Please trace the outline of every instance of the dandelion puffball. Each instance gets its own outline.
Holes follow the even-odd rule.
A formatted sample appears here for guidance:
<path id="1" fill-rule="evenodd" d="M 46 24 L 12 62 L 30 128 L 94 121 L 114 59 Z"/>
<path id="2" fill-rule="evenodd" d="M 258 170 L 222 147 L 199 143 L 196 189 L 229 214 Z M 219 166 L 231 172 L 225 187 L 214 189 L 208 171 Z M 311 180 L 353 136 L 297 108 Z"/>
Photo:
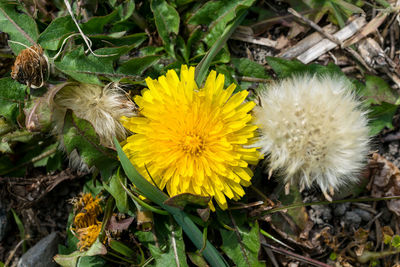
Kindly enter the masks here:
<path id="1" fill-rule="evenodd" d="M 357 175 L 364 163 L 369 147 L 368 127 L 366 113 L 360 108 L 360 104 L 351 91 L 351 85 L 343 78 L 336 76 L 317 76 L 305 75 L 286 79 L 278 83 L 273 84 L 260 94 L 260 106 L 254 109 L 257 124 L 261 130 L 260 146 L 262 152 L 268 156 L 268 161 L 271 171 L 277 170 L 281 173 L 285 183 L 299 184 L 300 188 L 309 187 L 314 183 L 320 186 L 322 191 L 329 200 L 328 189 L 333 195 L 333 190 L 342 185 L 357 181 Z"/>

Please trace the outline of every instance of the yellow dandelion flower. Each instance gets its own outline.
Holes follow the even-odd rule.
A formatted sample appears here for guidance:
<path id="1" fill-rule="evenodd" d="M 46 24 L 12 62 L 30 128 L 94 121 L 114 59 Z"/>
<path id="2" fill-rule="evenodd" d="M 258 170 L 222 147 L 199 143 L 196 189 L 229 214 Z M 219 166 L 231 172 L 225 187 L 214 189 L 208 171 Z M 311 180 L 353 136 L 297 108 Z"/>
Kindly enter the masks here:
<path id="1" fill-rule="evenodd" d="M 96 240 L 101 230 L 102 222 L 98 221 L 97 217 L 102 213 L 102 208 L 101 210 L 100 203 L 101 199 L 97 197 L 93 198 L 91 194 L 88 193 L 83 195 L 78 199 L 73 199 L 75 213 L 76 213 L 73 224 L 72 230 L 75 231 L 79 240 L 78 244 L 77 244 L 81 251 L 86 249 L 90 247 Z"/>
<path id="2" fill-rule="evenodd" d="M 224 90 L 224 75 L 212 71 L 209 75 L 203 88 L 199 89 L 196 84 L 194 77 L 195 68 L 182 65 L 180 79 L 174 70 L 169 70 L 166 75 L 154 80 L 150 78 L 145 79 L 149 88 L 142 92 L 142 96 L 136 96 L 134 100 L 139 107 L 142 117 L 121 118 L 123 125 L 135 134 L 127 138 L 123 149 L 133 164 L 148 181 L 156 183 L 158 187 L 162 189 L 166 188 L 170 196 L 186 193 L 213 197 L 222 209 L 227 209 L 227 198 L 237 200 L 245 194 L 242 186 L 249 186 L 253 172 L 248 168 L 249 163 L 256 164 L 261 157 L 256 148 L 246 147 L 254 142 L 256 127 L 252 122 L 253 118 L 249 113 L 256 104 L 252 101 L 244 102 L 249 92 L 244 91 L 231 95 L 236 87 L 234 83 Z M 209 206 L 213 209 L 212 202 Z"/>

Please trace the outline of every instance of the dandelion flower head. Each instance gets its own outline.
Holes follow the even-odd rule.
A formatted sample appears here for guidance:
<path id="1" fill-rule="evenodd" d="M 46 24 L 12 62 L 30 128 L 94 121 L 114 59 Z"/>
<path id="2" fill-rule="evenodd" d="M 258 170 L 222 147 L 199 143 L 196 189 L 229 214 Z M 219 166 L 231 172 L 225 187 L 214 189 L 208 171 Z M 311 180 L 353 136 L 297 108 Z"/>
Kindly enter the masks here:
<path id="1" fill-rule="evenodd" d="M 279 170 L 287 183 L 293 183 L 300 184 L 300 188 L 309 187 L 314 183 L 318 184 L 328 199 L 327 189 L 333 194 L 333 190 L 344 184 L 357 181 L 357 174 L 362 167 L 366 158 L 369 140 L 366 113 L 360 108 L 360 104 L 351 92 L 351 87 L 344 78 L 333 76 L 317 76 L 305 75 L 287 79 L 272 85 L 260 94 L 261 106 L 254 109 L 257 125 L 261 128 L 262 136 L 259 143 L 263 153 L 268 154 L 268 160 L 271 170 Z"/>
<path id="2" fill-rule="evenodd" d="M 224 75 L 211 71 L 205 83 L 204 88 L 198 89 L 194 77 L 195 68 L 182 65 L 180 79 L 174 70 L 169 70 L 166 75 L 154 80 L 150 78 L 146 79 L 148 89 L 134 99 L 140 110 L 142 117 L 122 118 L 123 125 L 135 134 L 128 137 L 123 149 L 131 161 L 141 174 L 151 182 L 155 182 L 160 189 L 166 188 L 170 196 L 185 193 L 213 197 L 222 209 L 227 208 L 227 198 L 237 200 L 245 194 L 242 186 L 249 186 L 252 172 L 247 164 L 256 164 L 261 157 L 256 148 L 247 148 L 254 140 L 257 127 L 252 123 L 253 117 L 249 113 L 256 104 L 252 101 L 244 102 L 249 92 L 243 91 L 232 95 L 235 88 L 234 83 L 224 90 Z M 209 206 L 213 209 L 211 201 Z"/>

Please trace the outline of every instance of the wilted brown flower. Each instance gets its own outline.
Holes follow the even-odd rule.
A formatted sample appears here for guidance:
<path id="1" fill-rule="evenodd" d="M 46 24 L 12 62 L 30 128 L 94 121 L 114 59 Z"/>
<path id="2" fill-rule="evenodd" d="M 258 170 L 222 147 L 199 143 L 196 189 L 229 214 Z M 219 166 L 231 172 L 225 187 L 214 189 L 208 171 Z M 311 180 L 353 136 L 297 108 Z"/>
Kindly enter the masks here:
<path id="1" fill-rule="evenodd" d="M 75 212 L 75 216 L 72 229 L 76 233 L 79 240 L 78 246 L 81 251 L 86 249 L 90 247 L 96 240 L 101 230 L 102 224 L 97 218 L 102 212 L 100 205 L 101 199 L 97 197 L 95 198 L 89 193 L 83 195 L 77 199 L 73 199 L 74 208 Z"/>
<path id="2" fill-rule="evenodd" d="M 12 68 L 11 77 L 21 83 L 33 88 L 39 88 L 43 86 L 45 80 L 48 73 L 48 58 L 44 55 L 43 50 L 39 45 L 35 45 L 27 48 L 21 51 L 17 57 Z"/>

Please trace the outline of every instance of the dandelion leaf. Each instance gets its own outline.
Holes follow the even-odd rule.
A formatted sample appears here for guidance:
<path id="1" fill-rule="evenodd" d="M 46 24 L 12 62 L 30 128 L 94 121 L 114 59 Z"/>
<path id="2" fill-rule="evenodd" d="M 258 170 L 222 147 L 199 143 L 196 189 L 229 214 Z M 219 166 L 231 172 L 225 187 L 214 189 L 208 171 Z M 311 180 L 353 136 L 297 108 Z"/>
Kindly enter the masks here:
<path id="1" fill-rule="evenodd" d="M 188 266 L 186 257 L 185 252 L 185 245 L 183 241 L 182 228 L 175 223 L 168 217 L 155 215 L 154 221 L 156 221 L 155 227 L 155 231 L 158 243 L 158 246 L 157 246 L 152 232 L 146 232 L 138 231 L 136 234 L 138 238 L 141 243 L 149 248 L 150 252 L 154 258 L 155 262 L 155 266 L 159 267 L 168 266 L 177 266 L 176 258 L 177 260 L 178 258 L 180 266 Z M 174 250 L 174 243 L 177 246 Z"/>
<path id="2" fill-rule="evenodd" d="M 235 231 L 231 230 L 221 229 L 220 231 L 222 238 L 222 244 L 221 248 L 226 254 L 234 263 L 234 265 L 239 267 L 262 266 L 266 265 L 258 260 L 258 256 L 260 248 L 259 229 L 257 221 L 248 225 L 245 222 L 246 217 L 239 213 L 232 213 L 232 217 L 234 218 L 236 224 Z M 232 227 L 232 222 L 228 224 Z M 221 213 L 217 214 L 220 218 Z M 226 217 L 226 214 L 222 215 Z"/>
<path id="3" fill-rule="evenodd" d="M 50 50 L 55 50 L 59 49 L 64 39 L 70 35 L 78 31 L 76 26 L 73 21 L 71 17 L 69 16 L 59 17 L 52 21 L 49 25 L 40 35 L 38 39 L 38 43 L 45 49 Z"/>
<path id="4" fill-rule="evenodd" d="M 269 65 L 274 71 L 278 76 L 280 78 L 286 78 L 294 75 L 303 74 L 316 74 L 320 75 L 326 74 L 337 75 L 343 77 L 344 75 L 340 68 L 334 64 L 330 63 L 326 66 L 321 65 L 317 64 L 310 64 L 306 65 L 297 60 L 289 60 L 281 58 L 273 57 L 266 57 L 267 61 Z"/>
<path id="5" fill-rule="evenodd" d="M 10 78 L 2 78 L 0 81 L 0 116 L 2 116 L 10 123 L 15 123 L 21 106 L 23 106 L 25 94 L 25 88 L 26 86 L 19 83 Z"/>
<path id="6" fill-rule="evenodd" d="M 33 18 L 27 14 L 26 10 L 16 1 L 0 1 L 0 32 L 4 32 L 9 34 L 10 40 L 14 41 L 19 42 L 27 46 L 31 46 L 33 45 L 32 41 L 37 41 L 39 34 L 37 25 Z M 15 54 L 18 55 L 21 50 L 26 49 L 22 45 L 10 43 L 10 46 Z"/>

